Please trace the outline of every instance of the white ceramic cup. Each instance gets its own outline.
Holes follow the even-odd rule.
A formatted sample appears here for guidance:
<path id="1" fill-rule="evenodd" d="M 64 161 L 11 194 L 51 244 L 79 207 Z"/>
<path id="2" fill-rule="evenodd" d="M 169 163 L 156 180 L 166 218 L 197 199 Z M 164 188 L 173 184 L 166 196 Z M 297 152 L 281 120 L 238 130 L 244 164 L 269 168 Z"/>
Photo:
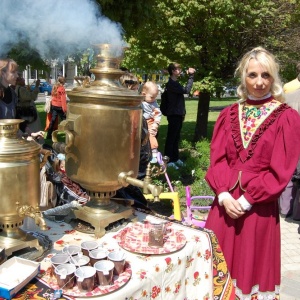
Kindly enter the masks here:
<path id="1" fill-rule="evenodd" d="M 91 265 L 94 266 L 95 263 L 101 260 L 106 260 L 108 255 L 108 251 L 102 248 L 97 248 L 99 249 L 95 249 L 89 252 L 89 256 L 91 261 Z"/>
<path id="2" fill-rule="evenodd" d="M 85 292 L 90 292 L 94 289 L 95 279 L 96 270 L 94 267 L 88 266 L 84 266 L 77 269 L 76 269 L 75 273 L 77 285 L 80 291 Z"/>
<path id="3" fill-rule="evenodd" d="M 99 246 L 98 242 L 94 241 L 85 241 L 81 243 L 81 248 L 84 255 L 89 256 L 89 252 L 93 250 L 98 248 Z"/>
<path id="4" fill-rule="evenodd" d="M 119 251 L 115 250 L 117 251 L 113 251 L 108 254 L 108 260 L 112 261 L 114 264 L 114 273 L 115 275 L 119 275 L 122 273 L 123 273 L 125 266 L 125 261 L 126 255 L 123 251 Z"/>
<path id="5" fill-rule="evenodd" d="M 56 278 L 55 268 L 59 265 L 68 263 L 69 261 L 69 255 L 63 253 L 59 253 L 50 258 L 50 260 L 52 267 L 52 274 L 54 274 Z"/>
<path id="6" fill-rule="evenodd" d="M 64 247 L 62 251 L 63 253 L 74 256 L 80 254 L 81 252 L 81 247 L 76 245 L 69 245 L 65 247 Z"/>
<path id="7" fill-rule="evenodd" d="M 109 285 L 113 283 L 113 277 L 114 263 L 108 260 L 101 260 L 95 263 L 94 267 L 96 270 L 97 277 L 98 281 L 98 284 L 102 286 Z"/>
<path id="8" fill-rule="evenodd" d="M 75 265 L 69 264 L 61 264 L 56 267 L 55 272 L 58 286 L 61 288 L 67 289 L 71 289 L 74 285 L 75 281 L 75 277 L 74 274 L 76 269 Z"/>
<path id="9" fill-rule="evenodd" d="M 76 255 L 78 256 L 74 256 L 70 257 L 70 261 L 69 261 L 70 263 L 75 265 L 76 267 L 80 267 L 88 265 L 90 261 L 90 258 L 88 256 L 82 255 Z"/>

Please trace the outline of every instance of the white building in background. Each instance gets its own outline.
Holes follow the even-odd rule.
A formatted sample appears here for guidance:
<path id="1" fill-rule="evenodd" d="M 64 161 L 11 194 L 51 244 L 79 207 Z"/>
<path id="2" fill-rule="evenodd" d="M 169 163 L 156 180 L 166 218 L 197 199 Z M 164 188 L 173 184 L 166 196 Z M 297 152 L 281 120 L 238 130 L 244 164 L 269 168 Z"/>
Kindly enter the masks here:
<path id="1" fill-rule="evenodd" d="M 66 78 L 66 82 L 68 86 L 72 86 L 74 83 L 74 76 L 77 76 L 77 65 L 72 61 L 61 62 L 58 60 L 51 60 L 51 68 L 50 73 L 40 70 L 32 69 L 30 65 L 27 65 L 25 70 L 24 70 L 22 75 L 25 79 L 26 84 L 31 85 L 35 80 L 39 79 L 43 79 L 47 81 L 52 84 L 54 84 L 58 76 L 63 76 Z"/>

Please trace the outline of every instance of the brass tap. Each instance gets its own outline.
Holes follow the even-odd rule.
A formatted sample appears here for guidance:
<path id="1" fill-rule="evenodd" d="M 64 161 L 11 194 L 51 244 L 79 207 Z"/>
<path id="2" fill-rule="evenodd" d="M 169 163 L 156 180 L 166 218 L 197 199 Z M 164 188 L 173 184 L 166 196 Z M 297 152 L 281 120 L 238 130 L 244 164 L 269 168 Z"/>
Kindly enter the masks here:
<path id="1" fill-rule="evenodd" d="M 146 170 L 146 175 L 143 181 L 136 178 L 131 177 L 133 174 L 132 170 L 127 173 L 123 172 L 119 173 L 118 179 L 121 184 L 125 187 L 129 184 L 142 188 L 144 194 L 147 194 L 152 193 L 154 202 L 159 202 L 159 196 L 162 192 L 163 191 L 163 187 L 161 186 L 157 186 L 151 183 L 151 168 L 150 163 L 149 163 Z"/>
<path id="2" fill-rule="evenodd" d="M 35 215 L 34 220 L 35 220 L 35 224 L 40 227 L 41 230 L 44 231 L 48 230 L 48 227 L 46 223 L 44 218 L 43 217 L 41 212 L 37 212 Z"/>
<path id="3" fill-rule="evenodd" d="M 32 218 L 35 220 L 35 224 L 39 226 L 41 230 L 45 231 L 48 230 L 48 227 L 38 207 L 34 208 L 33 207 L 28 205 L 24 205 L 20 206 L 20 202 L 16 202 L 16 208 L 17 212 L 20 217 L 24 217 L 27 216 Z"/>

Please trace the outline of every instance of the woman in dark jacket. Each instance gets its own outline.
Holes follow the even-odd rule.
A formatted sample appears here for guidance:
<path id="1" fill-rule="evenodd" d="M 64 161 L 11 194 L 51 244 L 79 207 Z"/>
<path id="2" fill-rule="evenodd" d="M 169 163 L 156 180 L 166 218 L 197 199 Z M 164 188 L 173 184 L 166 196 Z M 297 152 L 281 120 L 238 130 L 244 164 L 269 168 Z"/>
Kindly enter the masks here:
<path id="1" fill-rule="evenodd" d="M 179 168 L 177 167 L 184 164 L 179 158 L 179 147 L 180 135 L 182 126 L 186 112 L 185 107 L 185 101 L 184 94 L 189 94 L 191 90 L 193 84 L 195 69 L 189 68 L 187 72 L 188 76 L 188 81 L 186 86 L 184 87 L 177 81 L 181 73 L 181 66 L 176 63 L 171 63 L 168 67 L 168 71 L 170 75 L 169 80 L 166 86 L 167 90 L 167 96 L 168 100 L 167 109 L 166 113 L 168 122 L 168 128 L 166 140 L 165 145 L 164 155 L 169 157 L 169 162 L 168 166 L 171 166 L 177 169 Z"/>

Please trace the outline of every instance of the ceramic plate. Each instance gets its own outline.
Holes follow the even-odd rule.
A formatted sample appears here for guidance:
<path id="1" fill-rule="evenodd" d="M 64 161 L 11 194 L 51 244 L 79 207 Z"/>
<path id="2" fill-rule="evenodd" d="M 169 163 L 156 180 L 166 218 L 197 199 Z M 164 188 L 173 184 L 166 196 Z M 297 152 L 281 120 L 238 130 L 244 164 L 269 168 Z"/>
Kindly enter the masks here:
<path id="1" fill-rule="evenodd" d="M 131 252 L 143 254 L 164 254 L 174 252 L 179 250 L 183 248 L 186 243 L 186 239 L 183 233 L 179 231 L 174 230 L 171 226 L 167 226 L 166 231 L 164 238 L 164 245 L 161 247 L 153 247 L 148 245 L 149 241 L 149 230 L 151 225 L 148 223 L 141 223 L 137 222 L 129 225 L 118 233 L 115 237 L 118 240 L 119 246 Z"/>

